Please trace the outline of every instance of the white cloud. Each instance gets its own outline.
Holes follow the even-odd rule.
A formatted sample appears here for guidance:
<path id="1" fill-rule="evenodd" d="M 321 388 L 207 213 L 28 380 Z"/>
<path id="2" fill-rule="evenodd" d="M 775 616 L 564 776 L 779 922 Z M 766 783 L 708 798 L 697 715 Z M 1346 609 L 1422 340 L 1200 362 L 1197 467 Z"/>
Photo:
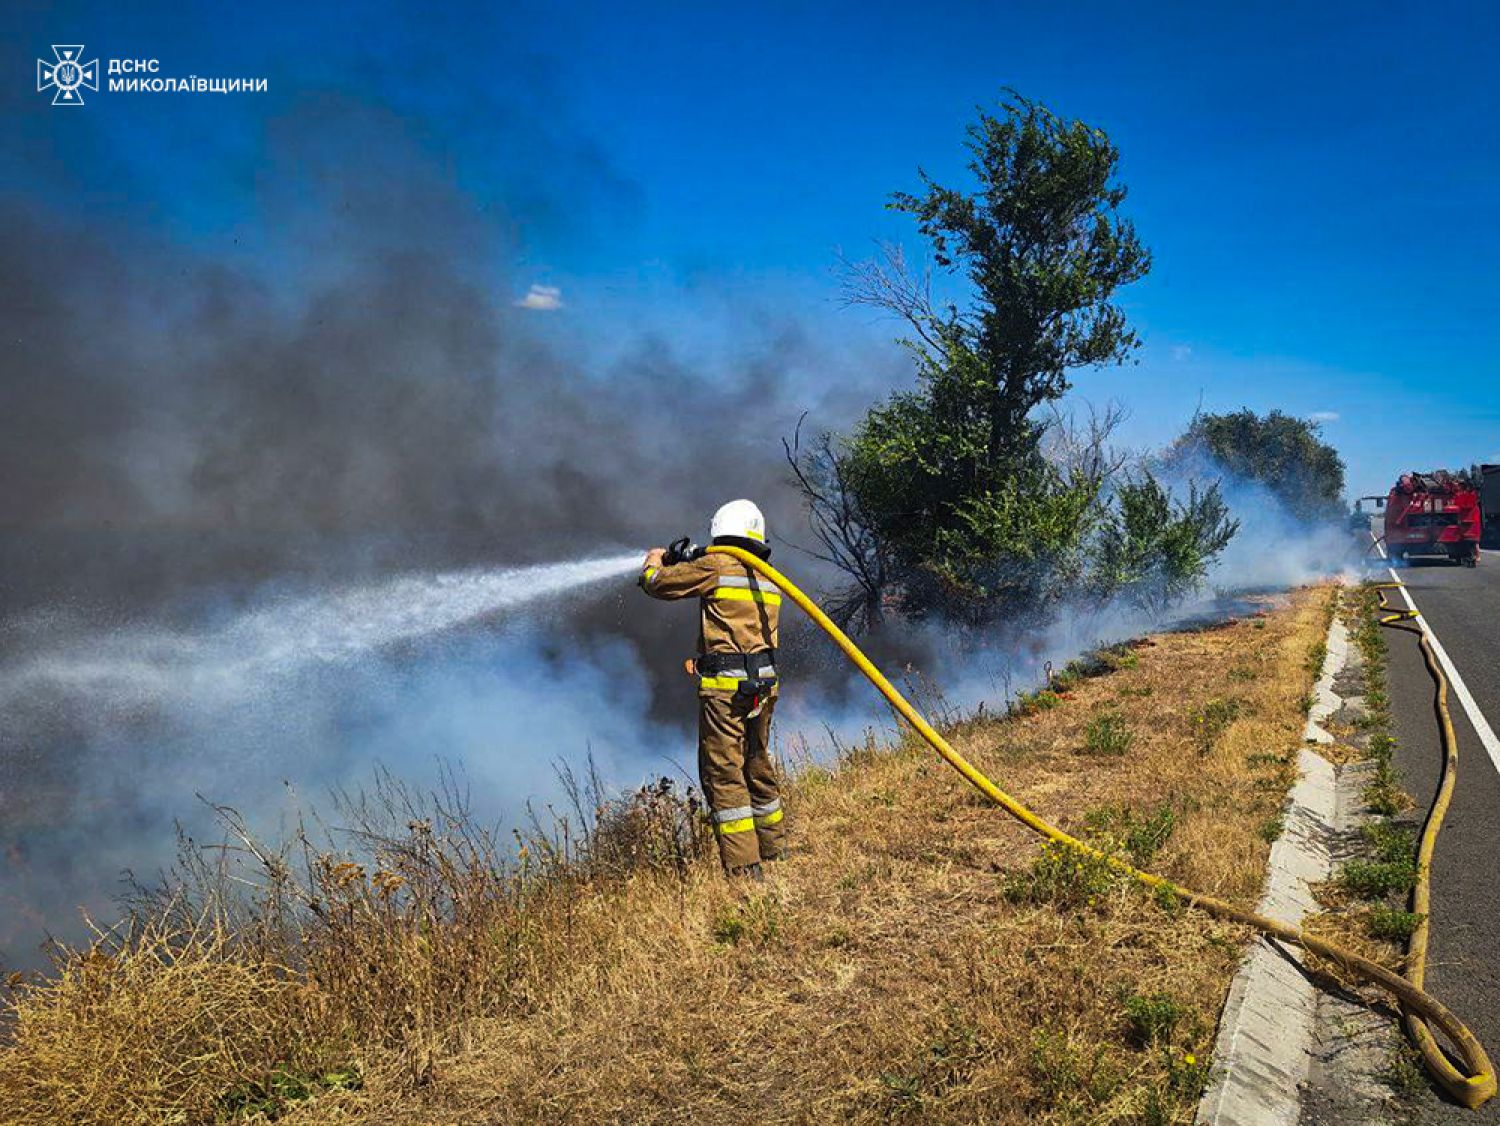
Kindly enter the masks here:
<path id="1" fill-rule="evenodd" d="M 1182 362 L 1192 357 L 1193 351 L 1190 346 L 1182 345 L 1177 345 L 1172 348 L 1172 357 L 1175 361 Z"/>
<path id="2" fill-rule="evenodd" d="M 1321 423 L 1328 423 L 1337 422 L 1340 417 L 1339 412 L 1328 410 L 1311 412 L 1307 417 L 1309 421 Z"/>
<path id="3" fill-rule="evenodd" d="M 525 296 L 515 303 L 519 307 L 533 310 L 550 311 L 562 308 L 561 293 L 560 287 L 532 284 Z"/>

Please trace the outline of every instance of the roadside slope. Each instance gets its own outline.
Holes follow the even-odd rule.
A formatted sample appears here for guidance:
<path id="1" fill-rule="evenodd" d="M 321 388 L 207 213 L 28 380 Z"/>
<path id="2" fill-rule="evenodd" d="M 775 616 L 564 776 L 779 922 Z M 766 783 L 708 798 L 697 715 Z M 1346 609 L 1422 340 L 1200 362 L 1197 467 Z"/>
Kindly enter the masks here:
<path id="1" fill-rule="evenodd" d="M 81 957 L 60 980 L 16 992 L 13 1035 L 0 1049 L 0 1119 L 8 1122 L 287 1121 L 451 1122 L 684 1121 L 731 1115 L 785 1120 L 1054 1122 L 1189 1121 L 1207 1073 L 1215 1023 L 1249 932 L 1152 898 L 1101 864 L 1051 850 L 976 794 L 921 744 L 851 750 L 834 771 L 804 767 L 788 791 L 796 852 L 760 887 L 726 884 L 707 859 L 589 875 L 523 858 L 521 876 L 493 876 L 491 856 L 433 877 L 442 839 L 458 830 L 414 818 L 366 867 L 332 855 L 312 858 L 317 895 L 295 936 L 276 958 L 265 954 L 272 926 L 224 934 L 219 926 Z M 958 748 L 1011 792 L 1059 824 L 1197 890 L 1248 903 L 1256 901 L 1294 765 L 1332 603 L 1330 588 L 1295 591 L 1261 615 L 1203 631 L 1156 636 L 1064 673 L 1011 718 L 977 718 L 949 730 Z"/>

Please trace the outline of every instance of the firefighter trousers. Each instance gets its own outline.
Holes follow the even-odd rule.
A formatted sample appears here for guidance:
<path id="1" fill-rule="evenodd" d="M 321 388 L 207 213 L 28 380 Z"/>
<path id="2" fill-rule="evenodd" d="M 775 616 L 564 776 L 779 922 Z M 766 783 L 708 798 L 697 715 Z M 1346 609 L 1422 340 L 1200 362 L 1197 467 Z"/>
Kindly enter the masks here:
<path id="1" fill-rule="evenodd" d="M 784 846 L 784 823 L 778 783 L 769 752 L 769 738 L 775 699 L 765 700 L 759 715 L 749 717 L 750 704 L 725 695 L 699 697 L 699 773 L 725 870 L 734 869 L 779 858 Z"/>

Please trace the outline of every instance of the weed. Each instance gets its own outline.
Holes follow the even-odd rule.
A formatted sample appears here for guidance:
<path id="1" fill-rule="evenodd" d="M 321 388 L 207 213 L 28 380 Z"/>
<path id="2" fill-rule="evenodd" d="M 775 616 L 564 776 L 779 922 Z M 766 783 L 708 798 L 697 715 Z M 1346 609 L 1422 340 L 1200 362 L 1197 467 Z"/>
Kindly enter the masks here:
<path id="1" fill-rule="evenodd" d="M 1191 714 L 1191 721 L 1195 739 L 1200 756 L 1210 753 L 1221 735 L 1240 714 L 1243 708 L 1242 702 L 1236 699 L 1212 698 L 1200 709 Z"/>
<path id="2" fill-rule="evenodd" d="M 1326 640 L 1321 639 L 1310 647 L 1307 657 L 1304 663 L 1304 668 L 1315 677 L 1320 676 L 1327 657 L 1327 647 Z"/>
<path id="3" fill-rule="evenodd" d="M 1379 861 L 1353 860 L 1344 865 L 1338 876 L 1338 883 L 1347 891 L 1361 898 L 1372 899 L 1410 890 L 1416 879 L 1415 864 L 1408 859 L 1403 861 Z"/>
<path id="4" fill-rule="evenodd" d="M 1373 812 L 1387 817 L 1400 812 L 1406 805 L 1401 790 L 1386 779 L 1378 778 L 1363 791 L 1363 797 L 1368 807 Z"/>
<path id="5" fill-rule="evenodd" d="M 1038 1029 L 1033 1034 L 1031 1052 L 1031 1069 L 1047 1096 L 1049 1102 L 1056 1102 L 1060 1096 L 1076 1089 L 1082 1079 L 1079 1056 L 1073 1043 L 1066 1033 L 1045 1029 Z"/>
<path id="6" fill-rule="evenodd" d="M 724 909 L 715 919 L 711 929 L 714 940 L 722 945 L 738 945 L 747 932 L 747 921 L 734 905 Z"/>
<path id="7" fill-rule="evenodd" d="M 304 1101 L 322 1092 L 338 1090 L 358 1090 L 362 1084 L 360 1074 L 355 1068 L 344 1068 L 317 1074 L 305 1074 L 285 1066 L 275 1068 L 265 1079 L 233 1088 L 223 1096 L 218 1107 L 219 1117 L 263 1117 L 273 1119 L 288 1110 L 292 1104 Z"/>
<path id="8" fill-rule="evenodd" d="M 1403 1039 L 1397 1042 L 1389 1054 L 1382 1078 L 1397 1094 L 1410 1098 L 1418 1096 L 1427 1091 L 1427 1083 L 1421 1058 L 1416 1049 Z"/>
<path id="9" fill-rule="evenodd" d="M 851 934 L 843 927 L 835 927 L 824 936 L 823 944 L 830 948 L 841 948 L 847 945 L 851 940 Z"/>
<path id="10" fill-rule="evenodd" d="M 982 1054 L 982 1031 L 972 1020 L 955 1007 L 950 1009 L 928 1048 L 929 1062 L 947 1071 Z"/>
<path id="11" fill-rule="evenodd" d="M 1285 830 L 1285 818 L 1284 813 L 1278 813 L 1261 821 L 1257 828 L 1257 834 L 1260 838 L 1268 843 L 1273 843 L 1279 839 Z"/>
<path id="12" fill-rule="evenodd" d="M 1148 814 L 1141 814 L 1125 806 L 1113 805 L 1102 807 L 1086 814 L 1085 822 L 1105 852 L 1123 851 L 1138 868 L 1149 863 L 1166 843 L 1176 826 L 1177 818 L 1171 806 L 1164 802 Z"/>
<path id="13" fill-rule="evenodd" d="M 1095 717 L 1088 725 L 1085 735 L 1085 751 L 1090 754 L 1112 756 L 1124 755 L 1129 749 L 1134 738 L 1123 717 L 1117 713 L 1107 712 Z"/>
<path id="14" fill-rule="evenodd" d="M 1139 1120 L 1143 1126 L 1172 1126 L 1176 1121 L 1176 1100 L 1167 1089 L 1153 1085 L 1147 1089 Z"/>
<path id="15" fill-rule="evenodd" d="M 1379 860 L 1394 863 L 1411 863 L 1415 848 L 1415 833 L 1412 828 L 1389 820 L 1383 820 L 1363 825 L 1361 832 L 1367 844 Z"/>
<path id="16" fill-rule="evenodd" d="M 1052 675 L 1049 687 L 1053 692 L 1060 693 L 1072 690 L 1084 679 L 1084 675 L 1076 665 L 1076 663 L 1071 663 L 1062 670 Z"/>
<path id="17" fill-rule="evenodd" d="M 918 1111 L 926 1095 L 938 1096 L 962 1081 L 974 1064 L 983 1059 L 985 1048 L 982 1030 L 956 1006 L 950 1006 L 924 1052 L 910 1068 L 882 1073 L 878 1079 L 895 1111 Z"/>
<path id="18" fill-rule="evenodd" d="M 1201 1059 L 1194 1053 L 1189 1052 L 1179 1055 L 1173 1054 L 1169 1060 L 1169 1082 L 1174 1091 L 1184 1099 L 1196 1101 L 1201 1095 L 1207 1084 L 1209 1072 L 1209 1063 L 1207 1059 Z"/>
<path id="19" fill-rule="evenodd" d="M 1065 669 L 1054 680 L 1064 679 L 1069 687 L 1075 686 L 1084 680 L 1099 677 L 1113 672 L 1136 667 L 1139 662 L 1138 656 L 1129 642 L 1097 649 L 1069 662 Z"/>
<path id="20" fill-rule="evenodd" d="M 1244 682 L 1254 681 L 1259 678 L 1259 673 L 1254 669 L 1248 666 L 1240 665 L 1230 669 L 1227 675 L 1228 679 L 1235 681 Z"/>
<path id="21" fill-rule="evenodd" d="M 1377 905 L 1371 908 L 1367 921 L 1368 928 L 1372 936 L 1393 942 L 1403 944 L 1408 941 L 1426 916 L 1420 914 L 1392 908 L 1382 905 Z"/>
<path id="22" fill-rule="evenodd" d="M 1384 734 L 1376 734 L 1369 739 L 1369 753 L 1377 763 L 1372 779 L 1363 792 L 1363 799 L 1372 811 L 1387 817 L 1394 815 L 1412 803 L 1402 788 L 1393 757 L 1394 740 Z"/>
<path id="23" fill-rule="evenodd" d="M 1087 853 L 1050 840 L 1041 849 L 1027 872 L 1012 875 L 1006 882 L 1005 895 L 1014 902 L 1050 903 L 1063 910 L 1077 910 L 1096 907 L 1103 903 L 1121 883 L 1123 876 L 1106 856 Z"/>
<path id="24" fill-rule="evenodd" d="M 764 946 L 775 942 L 781 934 L 781 913 L 778 901 L 771 896 L 756 896 L 743 902 L 727 905 L 716 915 L 711 929 L 714 940 L 721 945 L 730 946 L 749 944 Z"/>
<path id="25" fill-rule="evenodd" d="M 913 1107 L 921 1103 L 921 1080 L 919 1075 L 909 1075 L 889 1072 L 880 1074 L 879 1080 L 882 1086 L 887 1092 L 893 1102 L 900 1106 Z"/>
<path id="26" fill-rule="evenodd" d="M 1131 993 L 1124 998 L 1124 1011 L 1137 1046 L 1145 1047 L 1168 1042 L 1185 1013 L 1185 1007 L 1168 993 L 1159 991 L 1143 995 Z"/>
<path id="27" fill-rule="evenodd" d="M 1022 692 L 1018 694 L 1008 707 L 1011 715 L 1024 716 L 1053 709 L 1061 703 L 1061 699 L 1054 691 L 1042 689 L 1032 693 Z"/>

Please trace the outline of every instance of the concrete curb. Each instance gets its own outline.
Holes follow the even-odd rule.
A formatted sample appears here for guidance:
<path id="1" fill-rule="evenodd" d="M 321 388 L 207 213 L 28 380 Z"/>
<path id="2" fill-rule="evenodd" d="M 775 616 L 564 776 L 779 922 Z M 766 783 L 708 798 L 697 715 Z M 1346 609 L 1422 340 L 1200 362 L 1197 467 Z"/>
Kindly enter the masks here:
<path id="1" fill-rule="evenodd" d="M 1261 937 L 1255 942 L 1233 980 L 1219 1026 L 1209 1084 L 1198 1107 L 1196 1122 L 1216 1126 L 1295 1126 L 1301 1114 L 1301 1086 L 1311 1073 L 1318 1008 L 1318 992 L 1302 971 L 1302 952 Z M 1311 886 L 1329 878 L 1338 811 L 1335 767 L 1305 746 L 1298 754 L 1299 779 L 1287 799 L 1284 832 L 1272 846 L 1266 887 L 1258 911 L 1296 927 L 1316 907 Z M 1335 739 L 1322 725 L 1343 705 L 1332 685 L 1348 659 L 1350 638 L 1336 616 L 1327 637 L 1327 652 L 1304 733 L 1307 742 L 1330 745 Z"/>
<path id="2" fill-rule="evenodd" d="M 1348 662 L 1350 642 L 1347 629 L 1336 615 L 1331 623 L 1326 641 L 1327 650 L 1321 674 L 1313 689 L 1314 701 L 1304 728 L 1304 740 L 1322 745 L 1332 745 L 1335 741 L 1334 736 L 1325 729 L 1323 724 L 1343 707 L 1344 701 L 1334 688 L 1335 681 Z"/>

